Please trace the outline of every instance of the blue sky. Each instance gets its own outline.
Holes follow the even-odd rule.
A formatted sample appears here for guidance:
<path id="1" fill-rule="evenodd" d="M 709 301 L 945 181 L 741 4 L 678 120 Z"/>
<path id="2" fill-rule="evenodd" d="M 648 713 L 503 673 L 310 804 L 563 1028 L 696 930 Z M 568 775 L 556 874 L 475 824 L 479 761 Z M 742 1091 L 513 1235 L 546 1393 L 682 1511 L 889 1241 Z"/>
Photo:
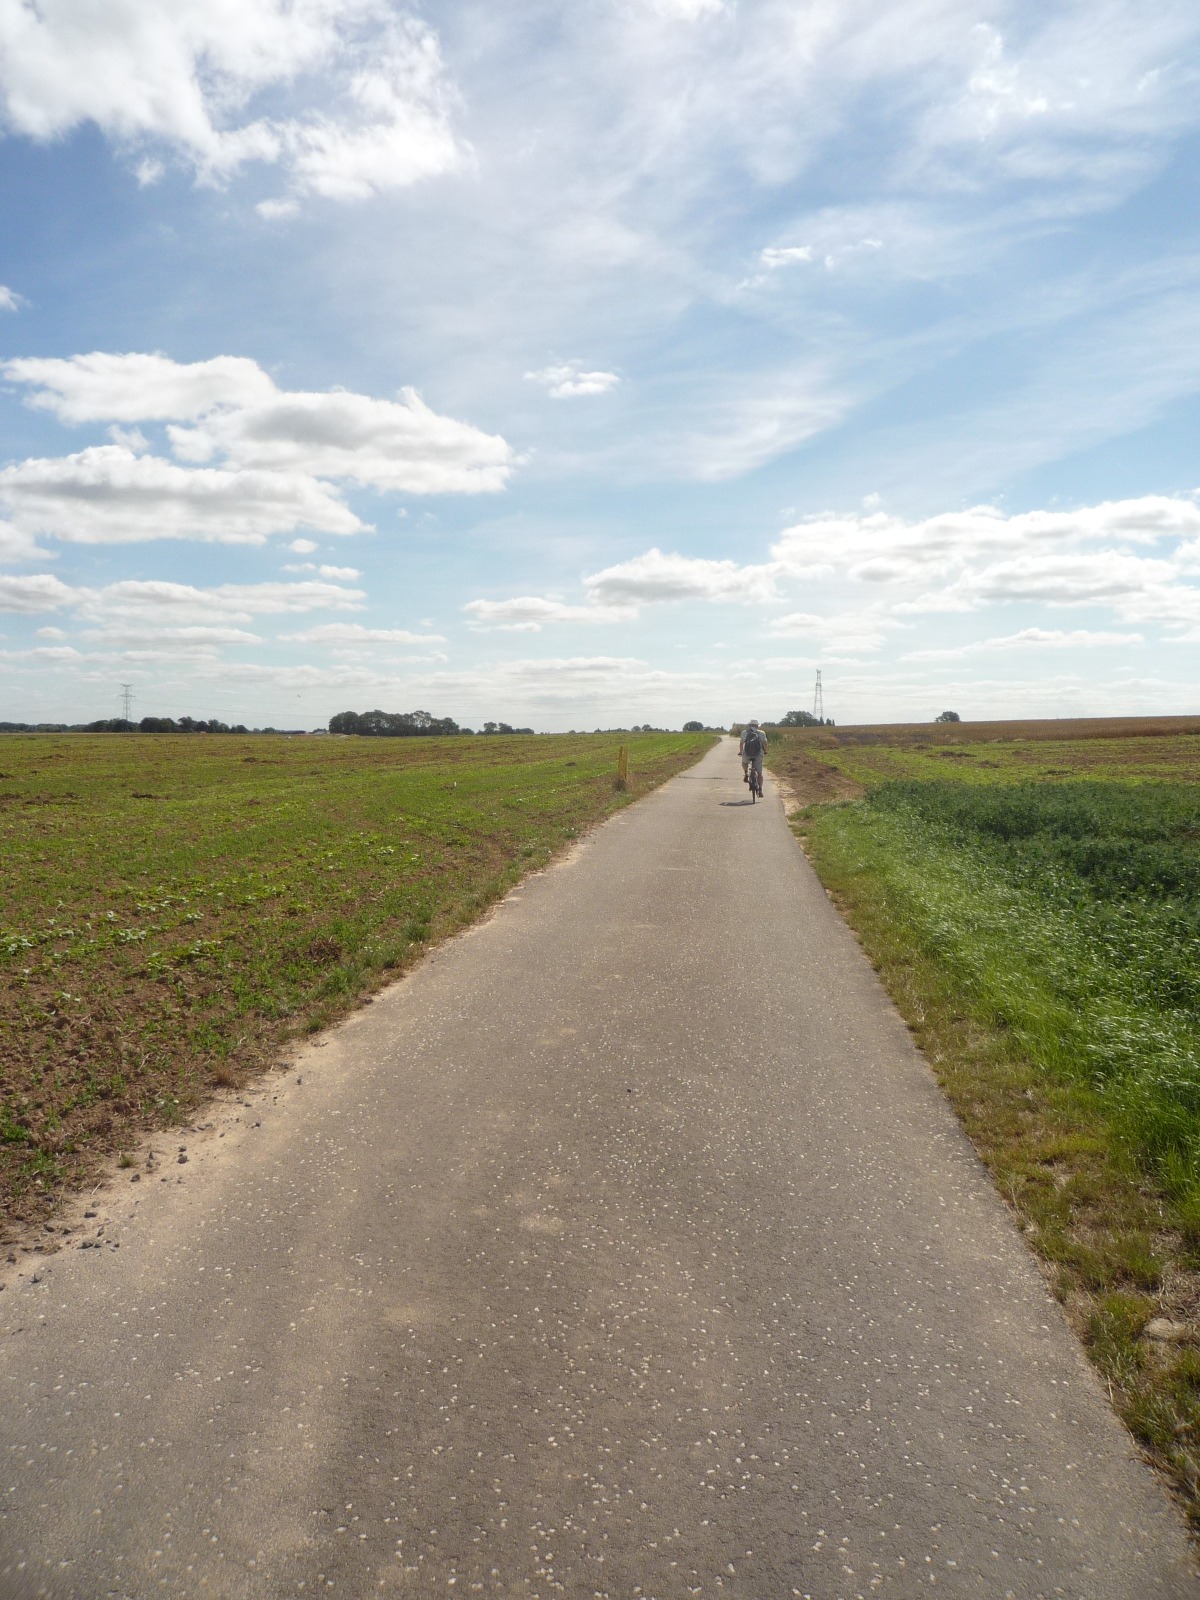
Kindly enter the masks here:
<path id="1" fill-rule="evenodd" d="M 3 719 L 76 720 L 119 713 L 119 685 L 133 685 L 135 712 L 317 727 L 338 709 L 409 709 L 558 728 L 775 716 L 810 703 L 817 668 L 838 721 L 925 720 L 948 706 L 969 717 L 1195 711 L 1200 614 L 1200 13 L 1192 0 L 982 4 L 940 0 L 600 0 L 404 6 L 362 0 L 0 0 L 0 663 Z"/>

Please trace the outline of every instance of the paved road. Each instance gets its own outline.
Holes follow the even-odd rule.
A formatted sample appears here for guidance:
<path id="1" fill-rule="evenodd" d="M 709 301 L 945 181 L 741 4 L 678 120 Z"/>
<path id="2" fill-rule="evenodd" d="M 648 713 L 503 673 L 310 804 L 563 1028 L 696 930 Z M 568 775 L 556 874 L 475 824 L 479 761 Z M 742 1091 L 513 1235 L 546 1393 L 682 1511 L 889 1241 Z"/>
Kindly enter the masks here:
<path id="1" fill-rule="evenodd" d="M 803 861 L 774 799 L 750 809 L 730 744 L 591 837 L 573 862 L 532 879 L 484 926 L 453 943 L 209 1131 L 159 1141 L 160 1167 L 106 1196 L 104 1249 L 66 1249 L 0 1294 L 0 1597 L 53 1597 L 467 1595 L 628 1600 L 1059 1596 L 1112 1600 L 1197 1593 L 1177 1515 L 1128 1446 L 1012 1226 L 860 952 Z"/>

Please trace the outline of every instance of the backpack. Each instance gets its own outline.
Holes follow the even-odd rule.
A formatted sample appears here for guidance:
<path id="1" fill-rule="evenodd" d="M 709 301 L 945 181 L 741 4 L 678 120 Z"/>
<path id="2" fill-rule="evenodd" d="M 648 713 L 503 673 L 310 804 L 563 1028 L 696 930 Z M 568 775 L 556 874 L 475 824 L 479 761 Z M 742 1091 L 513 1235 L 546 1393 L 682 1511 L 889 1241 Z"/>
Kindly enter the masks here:
<path id="1" fill-rule="evenodd" d="M 760 731 L 750 727 L 746 732 L 744 738 L 743 750 L 745 755 L 752 759 L 758 756 L 762 750 L 762 737 Z"/>

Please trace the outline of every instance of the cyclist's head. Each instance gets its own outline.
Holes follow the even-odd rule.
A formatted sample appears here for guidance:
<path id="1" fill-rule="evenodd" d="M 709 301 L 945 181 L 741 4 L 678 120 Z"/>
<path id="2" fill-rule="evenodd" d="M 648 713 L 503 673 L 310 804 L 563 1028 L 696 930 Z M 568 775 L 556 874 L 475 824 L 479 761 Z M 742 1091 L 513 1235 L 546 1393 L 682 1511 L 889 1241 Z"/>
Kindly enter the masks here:
<path id="1" fill-rule="evenodd" d="M 759 724 L 758 719 L 750 719 L 748 726 L 754 728 L 758 728 Z"/>

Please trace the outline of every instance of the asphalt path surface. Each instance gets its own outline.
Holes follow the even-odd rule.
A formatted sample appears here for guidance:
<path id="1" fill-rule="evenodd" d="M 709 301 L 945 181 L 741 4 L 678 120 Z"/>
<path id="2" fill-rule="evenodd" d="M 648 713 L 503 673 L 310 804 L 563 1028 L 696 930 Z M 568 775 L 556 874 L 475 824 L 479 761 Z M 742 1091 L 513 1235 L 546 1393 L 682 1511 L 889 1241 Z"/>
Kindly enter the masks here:
<path id="1" fill-rule="evenodd" d="M 156 1143 L 153 1169 L 119 1174 L 59 1254 L 11 1270 L 0 1300 L 0 1597 L 56 1597 L 494 1595 L 524 1600 L 949 1596 L 1134 1600 L 1198 1593 L 1179 1514 L 1129 1445 L 1013 1225 L 861 952 L 804 861 L 773 793 L 752 808 L 730 743 L 598 831 L 567 862 L 526 881 L 485 924 L 448 944 L 256 1094 Z"/>

